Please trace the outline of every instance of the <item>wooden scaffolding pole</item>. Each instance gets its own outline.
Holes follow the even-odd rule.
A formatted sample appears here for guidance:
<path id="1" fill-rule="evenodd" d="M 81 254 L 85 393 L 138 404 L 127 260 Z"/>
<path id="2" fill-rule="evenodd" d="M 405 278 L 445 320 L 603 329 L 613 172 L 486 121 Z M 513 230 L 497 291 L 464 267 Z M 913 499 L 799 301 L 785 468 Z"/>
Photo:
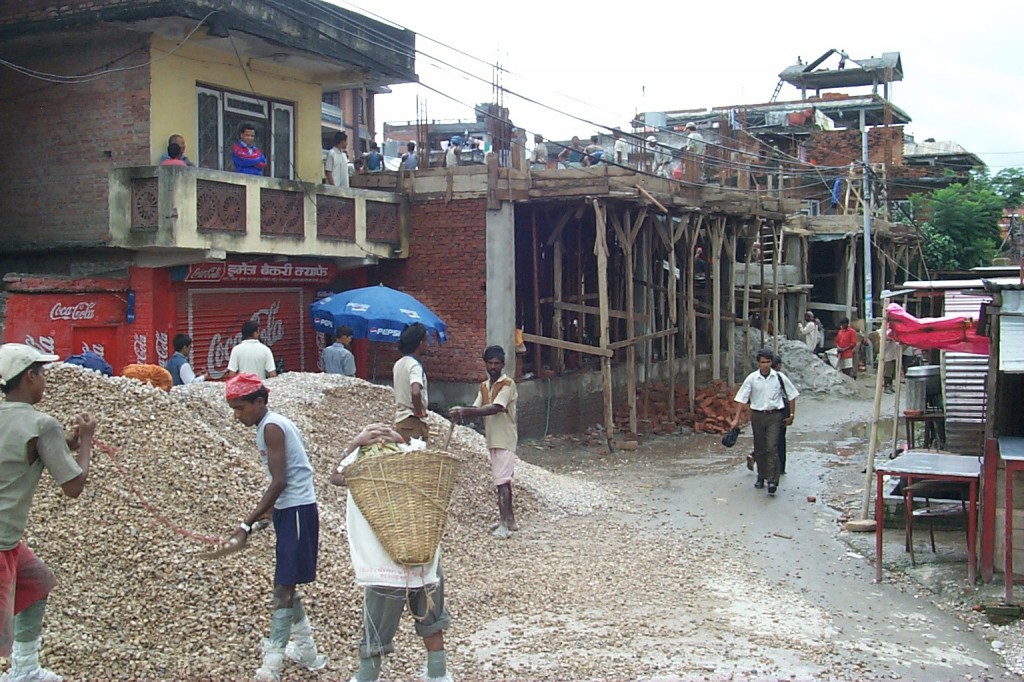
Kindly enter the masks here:
<path id="1" fill-rule="evenodd" d="M 735 261 L 737 246 L 737 236 L 734 230 L 726 243 L 727 247 L 728 262 L 729 306 L 727 346 L 727 380 L 730 386 L 736 384 L 735 370 L 736 360 L 735 356 L 736 348 L 735 340 L 736 322 L 735 315 L 736 303 L 735 270 Z"/>
<path id="2" fill-rule="evenodd" d="M 627 400 L 629 408 L 629 424 L 631 433 L 637 433 L 636 376 L 635 313 L 634 298 L 635 290 L 634 277 L 635 273 L 634 246 L 639 231 L 647 217 L 648 209 L 643 207 L 630 225 L 629 211 L 625 212 L 621 220 L 617 214 L 611 214 L 611 221 L 624 255 L 625 265 L 626 340 L 628 344 L 626 348 Z"/>
<path id="3" fill-rule="evenodd" d="M 751 263 L 754 244 L 753 239 L 749 238 L 748 239 L 745 257 L 744 276 L 743 303 L 743 326 L 744 330 L 743 345 L 743 357 L 742 372 L 744 375 L 750 370 L 749 328 L 750 314 L 750 279 Z M 748 225 L 745 225 L 744 230 L 745 234 Z"/>
<path id="4" fill-rule="evenodd" d="M 698 217 L 697 228 L 689 234 L 688 243 L 688 291 L 687 295 L 688 307 L 688 348 L 689 370 L 689 389 L 688 393 L 690 410 L 694 410 L 696 387 L 696 336 L 696 322 L 697 316 L 695 274 L 696 249 L 698 245 L 699 236 L 703 227 L 704 215 Z"/>
<path id="5" fill-rule="evenodd" d="M 724 236 L 724 225 L 725 219 L 722 215 L 711 222 L 711 236 L 712 266 L 710 286 L 712 286 L 712 376 L 713 380 L 721 380 L 721 259 Z"/>
<path id="6" fill-rule="evenodd" d="M 608 249 L 606 239 L 606 208 L 599 200 L 593 199 L 596 219 L 596 230 L 594 251 L 597 258 L 597 267 L 599 306 L 600 346 L 606 350 L 610 343 L 608 287 Z M 605 431 L 609 453 L 613 448 L 613 439 L 614 433 L 611 357 L 601 357 Z"/>

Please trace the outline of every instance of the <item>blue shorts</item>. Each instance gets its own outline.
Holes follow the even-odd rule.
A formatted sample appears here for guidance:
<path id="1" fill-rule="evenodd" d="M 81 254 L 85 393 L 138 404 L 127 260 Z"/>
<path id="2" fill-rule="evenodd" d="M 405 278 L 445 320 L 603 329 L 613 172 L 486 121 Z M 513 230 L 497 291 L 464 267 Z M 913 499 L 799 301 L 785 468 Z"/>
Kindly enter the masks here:
<path id="1" fill-rule="evenodd" d="M 275 585 L 291 586 L 313 582 L 316 577 L 318 547 L 319 521 L 317 504 L 312 504 L 273 510 L 272 519 L 276 535 L 276 554 Z"/>

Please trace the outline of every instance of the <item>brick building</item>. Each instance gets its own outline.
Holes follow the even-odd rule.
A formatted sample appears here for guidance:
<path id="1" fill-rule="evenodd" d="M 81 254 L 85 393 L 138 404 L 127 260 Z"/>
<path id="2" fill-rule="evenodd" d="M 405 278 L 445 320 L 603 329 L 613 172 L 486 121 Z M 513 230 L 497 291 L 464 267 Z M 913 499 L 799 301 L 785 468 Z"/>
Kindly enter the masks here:
<path id="1" fill-rule="evenodd" d="M 308 321 L 307 305 L 325 292 L 365 284 L 372 264 L 408 255 L 408 204 L 391 193 L 323 187 L 322 135 L 336 129 L 349 129 L 353 152 L 372 125 L 372 92 L 390 84 L 414 81 L 413 34 L 323 2 L 211 0 L 68 1 L 6 0 L 0 3 L 0 40 L 7 63 L 0 73 L 0 115 L 9 133 L 5 163 L 0 170 L 0 272 L 5 275 L 3 340 L 30 343 L 65 356 L 90 349 L 102 353 L 116 369 L 130 362 L 163 362 L 171 351 L 170 340 L 181 331 L 194 337 L 192 364 L 217 379 L 244 320 L 258 318 L 267 341 L 286 369 L 313 371 L 319 362 L 318 339 Z M 233 173 L 230 151 L 241 122 L 253 122 L 267 165 L 261 176 Z M 157 165 L 171 134 L 182 134 L 193 169 Z M 383 48 L 381 36 L 407 49 Z"/>

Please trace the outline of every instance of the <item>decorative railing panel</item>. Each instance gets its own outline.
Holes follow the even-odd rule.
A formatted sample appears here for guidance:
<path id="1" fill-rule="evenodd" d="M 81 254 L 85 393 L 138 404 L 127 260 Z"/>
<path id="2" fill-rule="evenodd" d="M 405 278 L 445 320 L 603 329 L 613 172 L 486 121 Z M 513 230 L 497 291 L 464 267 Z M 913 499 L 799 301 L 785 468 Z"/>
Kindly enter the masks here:
<path id="1" fill-rule="evenodd" d="M 399 209 L 398 204 L 380 202 L 366 201 L 366 230 L 367 240 L 371 241 L 397 243 L 401 241 Z"/>
<path id="2" fill-rule="evenodd" d="M 197 227 L 199 231 L 227 232 L 244 234 L 246 230 L 246 186 L 197 179 Z"/>
<path id="3" fill-rule="evenodd" d="M 304 204 L 305 196 L 303 192 L 288 191 L 265 188 L 260 189 L 260 227 L 262 236 L 303 238 L 304 234 Z"/>
<path id="4" fill-rule="evenodd" d="M 131 231 L 154 231 L 159 228 L 158 178 L 138 178 L 131 181 Z"/>
<path id="5" fill-rule="evenodd" d="M 322 239 L 354 242 L 356 226 L 355 211 L 355 202 L 351 199 L 322 195 L 318 195 L 317 212 L 317 237 Z"/>

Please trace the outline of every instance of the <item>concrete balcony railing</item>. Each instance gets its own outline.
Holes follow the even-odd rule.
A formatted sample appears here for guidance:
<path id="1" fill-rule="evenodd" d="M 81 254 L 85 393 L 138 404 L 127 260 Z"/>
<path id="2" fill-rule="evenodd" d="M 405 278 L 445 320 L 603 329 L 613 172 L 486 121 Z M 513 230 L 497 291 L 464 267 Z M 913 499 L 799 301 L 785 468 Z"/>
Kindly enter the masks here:
<path id="1" fill-rule="evenodd" d="M 165 166 L 117 168 L 110 172 L 109 199 L 111 245 L 136 250 L 222 250 L 226 252 L 338 258 L 400 258 L 408 255 L 408 201 L 392 192 L 356 189 L 344 190 L 318 184 L 275 179 L 223 171 Z"/>

